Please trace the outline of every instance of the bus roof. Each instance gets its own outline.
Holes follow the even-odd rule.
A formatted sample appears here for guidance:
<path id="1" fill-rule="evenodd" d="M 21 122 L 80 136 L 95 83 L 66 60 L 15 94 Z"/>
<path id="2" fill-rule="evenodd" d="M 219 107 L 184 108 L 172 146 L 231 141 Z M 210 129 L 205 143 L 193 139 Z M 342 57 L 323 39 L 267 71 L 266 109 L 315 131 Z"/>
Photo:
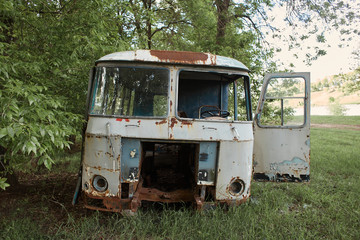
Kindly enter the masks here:
<path id="1" fill-rule="evenodd" d="M 227 57 L 220 56 L 207 53 L 203 53 L 184 51 L 173 51 L 151 50 L 137 50 L 133 51 L 128 51 L 112 53 L 100 58 L 97 62 L 117 61 L 136 62 L 166 63 L 168 64 L 191 65 L 211 66 L 218 67 L 234 68 L 248 72 L 250 71 L 244 64 L 237 60 Z"/>

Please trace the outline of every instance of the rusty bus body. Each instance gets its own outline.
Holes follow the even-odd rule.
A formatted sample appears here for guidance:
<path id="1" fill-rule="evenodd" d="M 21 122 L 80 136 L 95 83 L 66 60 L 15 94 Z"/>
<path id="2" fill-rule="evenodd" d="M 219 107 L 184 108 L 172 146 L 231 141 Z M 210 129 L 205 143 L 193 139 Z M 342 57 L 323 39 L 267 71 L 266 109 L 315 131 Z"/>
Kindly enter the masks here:
<path id="1" fill-rule="evenodd" d="M 239 61 L 230 58 L 204 53 L 146 50 L 112 53 L 99 59 L 90 76 L 88 95 L 87 125 L 83 139 L 82 169 L 75 200 L 79 191 L 83 194 L 86 208 L 115 212 L 128 211 L 135 212 L 143 201 L 172 203 L 173 202 L 192 202 L 199 210 L 220 203 L 236 205 L 249 199 L 252 176 L 255 180 L 272 181 L 309 181 L 310 146 L 309 141 L 310 112 L 309 105 L 310 80 L 308 73 L 273 74 L 266 77 L 258 107 L 253 121 L 251 107 L 249 69 Z M 303 90 L 292 96 L 267 94 L 265 90 L 270 89 L 272 79 L 288 80 L 294 78 L 299 79 Z M 267 101 L 280 103 L 280 120 L 275 124 L 262 121 L 262 112 Z M 290 101 L 298 101 L 303 110 L 300 121 L 294 124 L 286 120 L 284 104 Z"/>

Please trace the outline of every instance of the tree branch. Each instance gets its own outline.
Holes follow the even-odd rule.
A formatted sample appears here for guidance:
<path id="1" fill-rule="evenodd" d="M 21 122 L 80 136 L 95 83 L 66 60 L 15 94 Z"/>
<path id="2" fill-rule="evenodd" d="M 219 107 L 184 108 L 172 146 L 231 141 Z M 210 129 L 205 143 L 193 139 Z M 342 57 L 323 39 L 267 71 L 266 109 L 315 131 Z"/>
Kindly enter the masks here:
<path id="1" fill-rule="evenodd" d="M 248 22 L 249 20 L 252 26 L 255 30 L 261 37 L 262 39 L 263 37 L 263 35 L 260 30 L 256 24 L 251 18 L 250 16 L 242 14 L 238 15 L 234 15 L 235 18 L 244 18 L 248 20 Z"/>
<path id="2" fill-rule="evenodd" d="M 167 26 L 164 26 L 160 28 L 158 28 L 151 34 L 151 38 L 158 32 L 159 32 L 165 29 L 168 29 L 172 26 L 170 25 L 181 23 L 183 23 L 191 25 L 192 24 L 184 20 L 180 20 L 178 21 L 173 21 L 168 23 Z"/>

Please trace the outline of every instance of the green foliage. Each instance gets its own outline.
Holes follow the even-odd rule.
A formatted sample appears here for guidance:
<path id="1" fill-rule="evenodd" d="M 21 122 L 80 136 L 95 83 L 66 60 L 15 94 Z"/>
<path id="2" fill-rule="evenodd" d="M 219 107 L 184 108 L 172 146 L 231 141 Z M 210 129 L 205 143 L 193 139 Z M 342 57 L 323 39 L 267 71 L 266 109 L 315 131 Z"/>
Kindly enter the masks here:
<path id="1" fill-rule="evenodd" d="M 277 31 L 275 35 L 280 41 L 286 39 L 284 49 L 294 50 L 298 51 L 293 55 L 299 57 L 309 65 L 323 55 L 327 54 L 326 48 L 335 47 L 343 47 L 354 42 L 354 39 L 358 39 L 358 31 L 357 27 L 360 22 L 360 5 L 355 1 L 332 0 L 326 1 L 307 1 L 301 0 L 295 1 L 281 0 L 280 5 L 285 5 L 287 10 L 286 19 L 289 25 L 288 27 L 292 28 L 291 36 L 284 36 L 283 32 Z M 341 43 L 336 46 L 334 41 L 329 39 L 335 31 L 341 40 Z M 308 41 L 310 38 L 312 41 Z"/>
<path id="2" fill-rule="evenodd" d="M 96 59 L 109 52 L 122 49 L 127 45 L 117 39 L 116 32 L 118 27 L 107 20 L 114 16 L 114 12 L 109 12 L 111 1 L 75 1 L 69 0 L 60 2 L 35 0 L 30 2 L 5 0 L 0 3 L 0 110 L 1 115 L 0 128 L 0 146 L 6 150 L 5 160 L 9 168 L 18 167 L 17 163 L 25 162 L 31 159 L 37 159 L 38 164 L 42 164 L 50 169 L 54 161 L 53 156 L 60 150 L 69 146 L 69 135 L 77 135 L 82 125 L 80 120 L 85 108 L 85 103 L 88 75 L 88 70 Z"/>
<path id="3" fill-rule="evenodd" d="M 360 90 L 360 67 L 358 67 L 358 68 L 351 72 L 350 72 L 344 74 L 334 75 L 328 78 L 328 77 L 325 78 L 318 82 L 311 83 L 311 87 L 312 91 L 320 91 L 324 89 L 324 88 L 333 89 L 338 89 L 342 90 L 345 94 L 350 94 L 356 92 Z"/>
<path id="4" fill-rule="evenodd" d="M 333 97 L 330 97 L 329 100 L 330 103 L 329 108 L 331 113 L 336 116 L 341 116 L 345 115 L 346 110 L 345 107 L 340 104 L 338 100 Z"/>
<path id="5" fill-rule="evenodd" d="M 352 72 L 346 74 L 342 74 L 338 75 L 339 80 L 342 82 L 342 90 L 346 93 L 352 93 L 360 90 L 360 67 L 357 68 L 357 69 Z"/>
<path id="6" fill-rule="evenodd" d="M 0 176 L 0 188 L 4 190 L 7 189 L 5 188 L 11 186 L 7 183 L 6 182 L 7 178 L 1 178 Z"/>
<path id="7" fill-rule="evenodd" d="M 79 121 L 79 116 L 70 112 L 65 111 L 63 101 L 54 97 L 50 97 L 44 94 L 46 87 L 27 84 L 16 79 L 0 77 L 2 85 L 0 100 L 3 104 L 0 107 L 0 111 L 2 118 L 0 125 L 0 145 L 8 149 L 6 157 L 9 158 L 17 154 L 23 154 L 33 158 L 39 158 L 38 164 L 44 164 L 49 170 L 53 162 L 51 155 L 59 149 L 69 147 L 68 136 L 75 133 L 77 124 Z"/>

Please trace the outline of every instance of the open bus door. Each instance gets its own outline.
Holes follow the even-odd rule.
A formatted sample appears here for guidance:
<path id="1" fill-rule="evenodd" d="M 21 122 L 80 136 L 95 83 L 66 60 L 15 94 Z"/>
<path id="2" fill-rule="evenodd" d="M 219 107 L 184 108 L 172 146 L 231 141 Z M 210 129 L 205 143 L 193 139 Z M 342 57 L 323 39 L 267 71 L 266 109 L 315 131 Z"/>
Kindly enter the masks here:
<path id="1" fill-rule="evenodd" d="M 266 74 L 254 121 L 254 155 L 253 164 L 254 170 L 253 179 L 260 181 L 273 181 L 308 182 L 310 179 L 310 73 L 277 73 L 275 74 Z"/>

